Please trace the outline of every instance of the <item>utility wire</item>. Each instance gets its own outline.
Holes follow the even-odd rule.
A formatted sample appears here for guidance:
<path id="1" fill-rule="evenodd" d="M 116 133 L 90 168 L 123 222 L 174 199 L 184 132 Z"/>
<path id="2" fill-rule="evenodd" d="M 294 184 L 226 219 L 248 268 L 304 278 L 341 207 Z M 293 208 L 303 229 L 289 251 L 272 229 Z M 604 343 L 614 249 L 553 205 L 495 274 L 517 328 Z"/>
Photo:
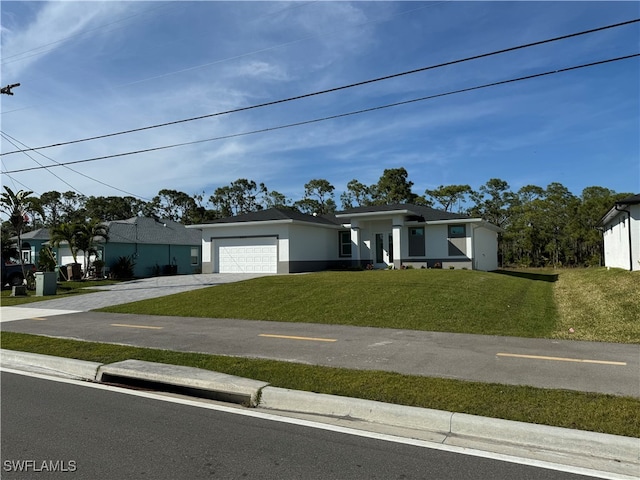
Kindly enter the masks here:
<path id="1" fill-rule="evenodd" d="M 61 163 L 57 165 L 52 165 L 45 167 L 33 167 L 0 172 L 4 174 L 16 173 L 60 166 L 90 162 L 168 149 L 184 146 L 262 133 L 321 122 L 394 107 L 477 90 L 556 74 L 639 57 L 640 53 L 573 66 L 525 76 L 481 85 L 413 99 L 369 108 L 310 120 L 245 132 L 211 138 L 156 147 L 98 157 Z"/>
<path id="2" fill-rule="evenodd" d="M 36 151 L 37 154 L 53 162 L 59 166 L 63 166 L 70 171 L 102 185 L 142 200 L 151 201 L 150 199 L 143 197 L 121 189 L 73 169 L 38 151 Z M 29 148 L 27 145 L 5 132 L 0 131 L 0 134 L 8 141 L 17 148 L 21 148 L 16 143 L 20 144 L 24 147 Z M 84 194 L 56 175 L 54 173 L 54 176 L 82 195 Z M 24 153 L 36 163 L 46 169 L 47 169 L 51 166 L 41 164 L 34 159 L 25 152 Z"/>
<path id="3" fill-rule="evenodd" d="M 46 169 L 48 173 L 52 174 L 56 178 L 65 184 L 73 190 L 83 195 L 85 195 L 72 185 L 54 173 L 49 170 L 46 166 L 36 160 L 27 152 L 23 152 L 26 156 L 32 160 L 42 168 Z M 12 141 L 5 133 L 1 132 L 0 131 L 0 135 L 7 141 L 17 148 L 21 148 L 17 144 Z"/>
<path id="4" fill-rule="evenodd" d="M 310 93 L 273 101 L 225 111 L 143 127 L 102 135 L 37 147 L 25 150 L 16 150 L 0 154 L 2 156 L 33 150 L 39 150 L 106 138 L 168 126 L 234 113 L 270 106 L 343 90 L 408 75 L 479 59 L 558 41 L 635 23 L 640 22 L 640 18 L 627 21 L 552 38 L 486 53 L 420 68 L 381 77 Z"/>

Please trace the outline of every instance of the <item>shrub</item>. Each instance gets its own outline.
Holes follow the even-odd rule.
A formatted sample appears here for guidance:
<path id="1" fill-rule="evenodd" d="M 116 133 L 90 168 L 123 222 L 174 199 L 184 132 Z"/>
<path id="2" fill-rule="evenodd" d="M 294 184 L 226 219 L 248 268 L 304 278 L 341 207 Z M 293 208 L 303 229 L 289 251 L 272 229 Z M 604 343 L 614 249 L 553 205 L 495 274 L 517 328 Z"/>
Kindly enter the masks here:
<path id="1" fill-rule="evenodd" d="M 134 270 L 135 262 L 131 256 L 120 256 L 116 261 L 111 267 L 111 273 L 113 278 L 120 279 L 126 279 L 133 278 L 134 274 Z"/>
<path id="2" fill-rule="evenodd" d="M 38 262 L 38 270 L 46 272 L 51 272 L 55 271 L 56 261 L 55 256 L 50 246 L 44 246 L 40 251 Z"/>

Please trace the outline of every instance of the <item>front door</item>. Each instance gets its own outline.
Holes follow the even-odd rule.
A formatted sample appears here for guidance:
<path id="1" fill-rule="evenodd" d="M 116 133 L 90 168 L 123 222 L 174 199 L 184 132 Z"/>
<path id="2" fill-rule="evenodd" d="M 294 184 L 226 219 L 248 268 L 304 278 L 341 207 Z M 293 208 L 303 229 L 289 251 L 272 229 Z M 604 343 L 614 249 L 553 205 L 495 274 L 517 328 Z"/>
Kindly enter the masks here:
<path id="1" fill-rule="evenodd" d="M 393 238 L 391 233 L 377 233 L 375 236 L 375 264 L 376 268 L 384 268 L 393 263 Z"/>

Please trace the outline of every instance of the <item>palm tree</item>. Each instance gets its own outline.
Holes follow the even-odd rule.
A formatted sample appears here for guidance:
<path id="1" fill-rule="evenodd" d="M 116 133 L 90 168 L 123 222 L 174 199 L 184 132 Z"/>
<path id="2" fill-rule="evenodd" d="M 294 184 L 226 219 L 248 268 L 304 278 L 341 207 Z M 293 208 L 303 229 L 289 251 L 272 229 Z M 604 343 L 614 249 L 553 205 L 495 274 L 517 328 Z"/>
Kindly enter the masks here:
<path id="1" fill-rule="evenodd" d="M 68 244 L 74 263 L 77 263 L 77 254 L 79 249 L 76 244 L 76 232 L 79 225 L 72 223 L 62 223 L 51 229 L 50 235 L 50 243 L 56 247 L 59 247 L 64 241 Z"/>
<path id="2" fill-rule="evenodd" d="M 87 276 L 88 270 L 87 268 L 89 256 L 93 253 L 97 253 L 96 245 L 100 239 L 107 241 L 108 239 L 108 227 L 98 220 L 94 219 L 87 223 L 79 224 L 78 223 L 75 235 L 75 244 L 78 249 L 83 251 L 84 255 L 84 268 L 85 276 Z"/>
<path id="3" fill-rule="evenodd" d="M 86 223 L 81 222 L 63 223 L 52 229 L 50 239 L 51 243 L 58 248 L 64 241 L 68 244 L 74 263 L 78 263 L 77 256 L 81 250 L 83 253 L 84 271 L 86 277 L 88 259 L 91 254 L 96 252 L 95 246 L 99 239 L 108 240 L 108 228 L 99 221 L 94 219 Z"/>
<path id="4" fill-rule="evenodd" d="M 37 198 L 30 195 L 34 192 L 21 190 L 14 192 L 8 187 L 4 185 L 4 191 L 0 197 L 0 210 L 10 216 L 8 220 L 17 236 L 18 242 L 18 249 L 23 278 L 27 278 L 24 269 L 24 262 L 21 254 L 22 242 L 21 238 L 25 227 L 29 221 L 28 211 L 34 211 L 43 215 L 42 209 L 39 205 Z"/>

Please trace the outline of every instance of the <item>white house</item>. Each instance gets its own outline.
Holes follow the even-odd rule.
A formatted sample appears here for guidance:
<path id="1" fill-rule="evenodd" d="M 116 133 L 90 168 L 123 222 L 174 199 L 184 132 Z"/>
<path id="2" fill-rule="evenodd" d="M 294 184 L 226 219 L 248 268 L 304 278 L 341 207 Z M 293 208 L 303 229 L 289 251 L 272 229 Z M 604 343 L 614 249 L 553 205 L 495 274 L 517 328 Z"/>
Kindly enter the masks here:
<path id="1" fill-rule="evenodd" d="M 617 201 L 614 205 L 600 221 L 600 225 L 603 231 L 604 251 L 604 262 L 607 267 L 621 268 L 632 271 L 640 271 L 640 193 Z"/>
<path id="2" fill-rule="evenodd" d="M 217 220 L 207 224 L 187 226 L 202 231 L 202 273 L 260 272 L 271 273 L 292 273 L 359 266 L 378 268 L 399 268 L 410 266 L 417 268 L 463 268 L 489 271 L 498 269 L 497 253 L 499 228 L 480 219 L 417 205 L 400 204 L 356 208 L 325 216 L 313 216 L 286 209 L 275 208 Z"/>

